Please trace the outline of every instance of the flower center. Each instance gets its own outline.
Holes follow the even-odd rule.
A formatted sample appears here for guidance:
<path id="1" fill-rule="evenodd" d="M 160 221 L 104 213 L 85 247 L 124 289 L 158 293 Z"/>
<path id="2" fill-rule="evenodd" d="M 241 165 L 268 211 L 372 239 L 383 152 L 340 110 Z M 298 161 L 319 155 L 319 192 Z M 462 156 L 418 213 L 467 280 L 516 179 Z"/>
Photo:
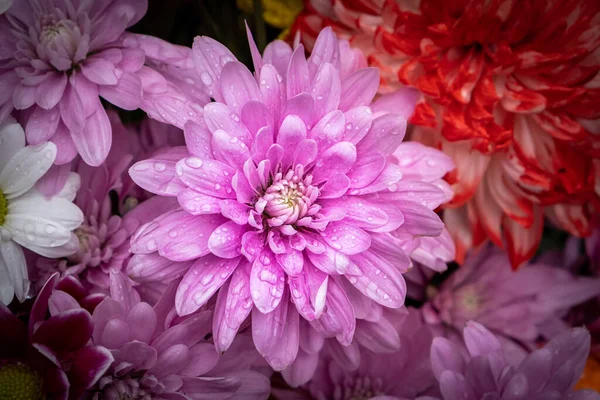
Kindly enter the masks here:
<path id="1" fill-rule="evenodd" d="M 368 376 L 364 377 L 357 377 L 345 381 L 344 386 L 340 388 L 342 390 L 336 390 L 335 400 L 367 400 L 373 397 L 380 396 L 385 396 L 383 389 L 383 382 L 381 378 L 372 378 Z"/>
<path id="2" fill-rule="evenodd" d="M 262 197 L 260 197 L 256 203 L 255 208 L 257 212 L 261 213 L 265 216 L 268 226 L 273 227 L 277 227 L 285 225 L 308 226 L 312 220 L 312 217 L 320 210 L 320 206 L 314 203 L 318 197 L 319 191 L 317 187 L 311 185 L 312 180 L 312 176 L 303 177 L 304 170 L 302 165 L 298 165 L 294 170 L 289 170 L 284 176 L 281 172 L 276 174 L 271 184 L 265 191 Z"/>
<path id="3" fill-rule="evenodd" d="M 4 224 L 6 217 L 8 213 L 8 203 L 6 198 L 2 192 L 1 190 L 0 193 L 0 227 Z"/>
<path id="4" fill-rule="evenodd" d="M 28 366 L 21 364 L 8 364 L 0 367 L 0 399 L 38 400 L 43 399 L 42 387 L 43 383 L 38 374 L 31 370 Z"/>
<path id="5" fill-rule="evenodd" d="M 463 311 L 470 315 L 476 315 L 480 307 L 481 300 L 476 289 L 472 288 L 465 288 L 459 295 L 459 301 L 462 307 Z"/>

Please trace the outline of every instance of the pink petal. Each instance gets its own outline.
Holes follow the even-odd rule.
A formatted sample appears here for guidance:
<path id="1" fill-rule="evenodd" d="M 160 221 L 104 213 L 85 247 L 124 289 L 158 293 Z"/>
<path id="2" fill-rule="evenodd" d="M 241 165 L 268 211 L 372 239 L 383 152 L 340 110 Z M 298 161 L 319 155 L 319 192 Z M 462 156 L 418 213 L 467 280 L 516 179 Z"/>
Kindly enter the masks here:
<path id="1" fill-rule="evenodd" d="M 330 279 L 328 284 L 325 308 L 320 318 L 309 322 L 314 328 L 326 335 L 326 337 L 331 337 L 335 336 L 340 343 L 346 346 L 352 342 L 356 325 L 355 315 L 352 307 L 346 295 L 340 286 L 334 280 Z"/>
<path id="2" fill-rule="evenodd" d="M 308 64 L 305 58 L 305 52 L 304 47 L 300 44 L 294 51 L 291 57 L 287 71 L 286 78 L 287 76 L 286 86 L 287 98 L 289 99 L 301 93 L 308 93 L 310 84 Z"/>
<path id="3" fill-rule="evenodd" d="M 229 376 L 227 377 L 183 377 L 183 384 L 179 391 L 183 393 L 193 393 L 193 398 L 196 400 L 223 400 L 233 398 L 234 394 L 238 391 L 241 385 L 240 378 L 233 376 Z"/>
<path id="4" fill-rule="evenodd" d="M 74 354 L 71 359 L 72 367 L 68 374 L 71 386 L 69 394 L 78 397 L 83 394 L 84 390 L 93 386 L 106 372 L 112 364 L 114 359 L 111 353 L 105 348 L 98 346 L 88 346 L 81 349 Z"/>
<path id="5" fill-rule="evenodd" d="M 217 100 L 221 100 L 220 90 L 218 85 L 223 67 L 226 63 L 236 60 L 235 56 L 224 46 L 213 39 L 206 37 L 196 37 L 192 49 L 192 55 L 196 70 L 202 81 L 208 89 L 210 95 Z"/>
<path id="6" fill-rule="evenodd" d="M 130 334 L 132 339 L 148 344 L 155 331 L 155 327 L 157 326 L 157 317 L 155 312 L 149 304 L 141 302 L 133 307 L 130 311 L 127 318 L 132 328 Z"/>
<path id="7" fill-rule="evenodd" d="M 311 262 L 320 270 L 331 275 L 344 274 L 347 268 L 350 264 L 349 258 L 345 255 L 335 250 L 328 246 L 323 246 L 326 250 L 319 254 L 309 251 L 307 254 Z"/>
<path id="8" fill-rule="evenodd" d="M 484 355 L 495 352 L 501 349 L 501 345 L 498 339 L 482 325 L 474 321 L 469 321 L 463 330 L 463 334 L 466 347 L 472 357 L 476 357 L 480 355 Z"/>
<path id="9" fill-rule="evenodd" d="M 326 302 L 327 289 L 329 280 L 328 275 L 319 270 L 308 262 L 301 274 L 289 278 L 289 285 L 291 296 L 291 300 L 295 304 L 298 311 L 305 319 L 310 321 L 319 318 L 323 312 Z"/>
<path id="10" fill-rule="evenodd" d="M 439 338 L 434 338 L 431 348 L 431 363 L 433 371 L 438 380 L 444 371 L 448 370 L 460 373 L 464 373 L 465 361 L 460 351 L 460 349 L 449 340 L 440 336 Z"/>
<path id="11" fill-rule="evenodd" d="M 347 175 L 351 181 L 351 187 L 355 189 L 363 188 L 372 183 L 382 172 L 386 166 L 386 159 L 382 154 L 376 153 L 370 153 L 361 155 L 351 169 L 348 171 Z"/>
<path id="12" fill-rule="evenodd" d="M 336 174 L 331 176 L 321 188 L 319 192 L 319 198 L 324 199 L 329 199 L 338 198 L 344 195 L 348 190 L 350 186 L 350 179 L 346 175 L 340 174 Z"/>
<path id="13" fill-rule="evenodd" d="M 314 140 L 310 139 L 304 139 L 299 143 L 294 152 L 293 159 L 293 165 L 308 165 L 313 162 L 316 158 L 318 153 L 318 145 Z"/>
<path id="14" fill-rule="evenodd" d="M 275 40 L 267 45 L 264 51 L 263 60 L 265 64 L 263 67 L 263 69 L 268 65 L 276 68 L 276 72 L 283 76 L 285 75 L 289 64 L 290 59 L 292 55 L 292 50 L 290 46 L 283 41 L 279 40 Z"/>
<path id="15" fill-rule="evenodd" d="M 150 282 L 163 282 L 167 279 L 176 279 L 182 276 L 188 270 L 191 265 L 191 261 L 185 262 L 174 262 L 153 252 L 152 254 L 134 254 L 128 263 L 126 271 L 128 275 L 137 282 L 141 283 Z"/>
<path id="16" fill-rule="evenodd" d="M 248 222 L 250 207 L 245 204 L 239 202 L 235 200 L 226 199 L 224 200 L 220 200 L 219 202 L 222 215 L 227 218 L 239 225 L 246 225 Z"/>
<path id="17" fill-rule="evenodd" d="M 207 255 L 197 260 L 192 266 L 183 278 L 178 287 L 175 302 L 177 313 L 182 316 L 188 315 L 194 312 L 204 305 L 232 274 L 242 258 L 226 259 L 219 258 L 213 255 Z"/>
<path id="18" fill-rule="evenodd" d="M 22 84 L 18 84 L 14 90 L 12 97 L 12 101 L 14 105 L 17 110 L 24 110 L 30 107 L 35 104 L 35 100 L 36 86 L 29 86 Z M 15 75 L 14 80 L 19 78 Z"/>
<path id="19" fill-rule="evenodd" d="M 282 375 L 287 383 L 292 387 L 295 388 L 308 383 L 315 373 L 319 360 L 319 356 L 315 354 L 309 354 L 303 351 L 299 351 L 293 363 L 288 367 L 282 371 Z"/>
<path id="20" fill-rule="evenodd" d="M 88 58 L 80 67 L 83 75 L 92 82 L 101 85 L 115 85 L 118 83 L 118 79 L 115 73 L 115 65 L 109 61 L 99 57 L 95 57 L 93 58 Z"/>
<path id="21" fill-rule="evenodd" d="M 306 138 L 307 132 L 305 124 L 298 116 L 292 115 L 288 115 L 282 122 L 277 138 L 277 143 L 283 147 L 284 151 L 283 167 L 285 168 L 291 164 L 294 152 L 300 142 Z"/>
<path id="22" fill-rule="evenodd" d="M 213 133 L 212 140 L 212 148 L 215 159 L 230 165 L 231 166 L 236 169 L 242 169 L 244 162 L 250 158 L 250 152 L 247 145 L 236 137 L 231 135 L 223 130 L 218 130 Z"/>
<path id="23" fill-rule="evenodd" d="M 61 99 L 65 90 L 67 83 L 67 76 L 63 73 L 55 73 L 47 77 L 37 88 L 35 94 L 36 102 L 40 108 L 49 110 L 55 107 Z"/>
<path id="24" fill-rule="evenodd" d="M 384 226 L 389 220 L 388 215 L 381 209 L 380 205 L 363 198 L 354 196 L 348 196 L 343 198 L 324 202 L 322 203 L 324 210 L 329 210 L 334 208 L 339 209 L 344 211 L 344 221 L 363 229 L 372 230 Z"/>
<path id="25" fill-rule="evenodd" d="M 247 231 L 242 237 L 242 247 L 241 252 L 246 258 L 252 262 L 254 261 L 254 259 L 260 255 L 265 245 L 265 235 L 254 231 Z"/>
<path id="26" fill-rule="evenodd" d="M 59 124 L 55 133 L 49 140 L 57 146 L 57 155 L 55 160 L 55 164 L 59 165 L 63 165 L 70 162 L 75 158 L 77 154 L 77 150 L 72 139 L 68 129 L 63 123 L 59 123 Z"/>
<path id="27" fill-rule="evenodd" d="M 220 198 L 235 198 L 235 193 L 231 183 L 235 170 L 225 164 L 215 160 L 203 160 L 195 156 L 192 156 L 179 161 L 176 166 L 177 175 L 187 186 L 201 193 Z"/>
<path id="28" fill-rule="evenodd" d="M 241 111 L 241 120 L 248 129 L 251 135 L 255 136 L 262 127 L 274 127 L 274 119 L 271 111 L 267 108 L 263 102 L 257 101 L 250 101 L 244 105 Z"/>
<path id="29" fill-rule="evenodd" d="M 339 43 L 337 38 L 331 27 L 327 26 L 319 33 L 312 50 L 311 55 L 308 60 L 310 68 L 315 70 L 324 63 L 330 63 L 337 69 L 339 69 L 340 65 Z"/>
<path id="30" fill-rule="evenodd" d="M 246 127 L 242 123 L 239 116 L 239 112 L 235 113 L 233 109 L 224 104 L 214 102 L 207 104 L 204 108 L 204 119 L 209 130 L 213 133 L 219 130 L 223 130 L 247 145 L 251 142 L 251 137 Z"/>
<path id="31" fill-rule="evenodd" d="M 93 114 L 96 110 L 96 103 L 95 101 L 98 97 L 98 85 L 88 80 L 83 74 L 73 73 L 70 79 L 70 86 L 75 89 L 82 103 L 83 109 L 85 114 L 84 115 L 86 118 Z"/>
<path id="32" fill-rule="evenodd" d="M 266 314 L 274 310 L 281 302 L 285 286 L 285 274 L 270 251 L 265 250 L 255 259 L 251 269 L 250 280 L 251 293 L 254 303 L 260 312 Z"/>
<path id="33" fill-rule="evenodd" d="M 420 95 L 419 91 L 412 88 L 405 87 L 399 89 L 394 92 L 383 95 L 371 104 L 371 109 L 376 113 L 393 113 L 401 116 L 407 120 L 412 116 L 418 99 Z"/>
<path id="34" fill-rule="evenodd" d="M 310 88 L 310 92 L 315 101 L 315 117 L 319 119 L 328 113 L 337 109 L 340 102 L 341 88 L 338 70 L 331 63 L 323 63 L 319 68 Z"/>
<path id="35" fill-rule="evenodd" d="M 184 210 L 193 215 L 213 214 L 217 214 L 221 212 L 221 208 L 220 201 L 216 198 L 199 193 L 191 189 L 187 188 L 182 190 L 177 194 L 177 198 L 180 205 Z"/>
<path id="36" fill-rule="evenodd" d="M 352 257 L 353 264 L 351 264 L 345 274 L 350 283 L 365 295 L 369 297 L 381 305 L 392 308 L 398 308 L 404 304 L 406 289 L 406 285 L 403 277 L 398 269 L 373 251 L 367 251 Z"/>
<path id="37" fill-rule="evenodd" d="M 442 232 L 444 225 L 437 214 L 421 204 L 415 202 L 402 200 L 392 202 L 399 209 L 400 209 L 404 217 L 404 221 L 402 228 L 413 235 L 422 236 L 439 236 Z"/>
<path id="38" fill-rule="evenodd" d="M 241 239 L 243 234 L 247 228 L 232 221 L 228 221 L 216 228 L 211 234 L 208 240 L 208 248 L 216 256 L 229 259 L 238 257 L 241 253 Z"/>
<path id="39" fill-rule="evenodd" d="M 369 350 L 376 353 L 392 353 L 397 351 L 401 348 L 400 338 L 396 327 L 385 318 L 381 318 L 377 323 L 374 323 L 362 320 L 357 320 L 357 328 L 355 334 L 355 338 L 358 342 Z"/>
<path id="40" fill-rule="evenodd" d="M 131 239 L 131 252 L 147 254 L 158 250 L 160 254 L 174 261 L 185 261 L 197 258 L 208 253 L 208 244 L 209 233 L 225 221 L 219 215 L 203 215 L 195 216 L 181 210 L 177 210 L 160 217 L 141 227 Z"/>
<path id="41" fill-rule="evenodd" d="M 373 112 L 369 107 L 365 106 L 353 108 L 345 113 L 344 114 L 346 121 L 345 132 L 344 130 L 343 140 L 356 144 L 360 142 L 367 134 L 370 130 L 373 123 Z"/>
<path id="42" fill-rule="evenodd" d="M 347 111 L 355 107 L 357 107 L 370 104 L 379 87 L 379 71 L 375 68 L 365 68 L 354 72 L 342 80 L 341 95 L 339 109 L 343 111 Z"/>
<path id="43" fill-rule="evenodd" d="M 63 98 L 59 105 L 61 117 L 64 123 L 71 131 L 75 131 L 77 132 L 84 129 L 86 117 L 82 100 L 78 92 L 70 83 L 65 90 Z M 86 99 L 88 102 L 92 99 Z"/>
<path id="44" fill-rule="evenodd" d="M 320 154 L 322 153 L 333 145 L 341 141 L 345 127 L 345 118 L 343 112 L 336 110 L 327 114 L 320 119 L 311 130 L 309 137 L 317 142 Z"/>
<path id="45" fill-rule="evenodd" d="M 284 328 L 278 341 L 273 346 L 264 356 L 267 361 L 275 371 L 281 371 L 285 369 L 295 360 L 299 347 L 299 315 L 294 308 L 290 305 L 289 301 L 284 301 L 287 309 L 287 316 Z"/>
<path id="46" fill-rule="evenodd" d="M 344 254 L 351 255 L 360 253 L 368 249 L 371 243 L 371 238 L 369 234 L 354 225 L 343 222 L 331 222 L 324 231 L 321 232 L 321 236 L 331 247 Z"/>
<path id="47" fill-rule="evenodd" d="M 212 147 L 211 143 L 212 135 L 204 121 L 200 122 L 188 121 L 184 127 L 184 132 L 186 145 L 191 155 L 194 155 L 203 159 L 209 159 L 213 158 Z"/>
<path id="48" fill-rule="evenodd" d="M 263 65 L 263 61 L 260 53 L 255 42 L 250 29 L 246 21 L 245 26 L 248 40 L 252 59 L 254 67 L 255 75 L 259 75 Z"/>
<path id="49" fill-rule="evenodd" d="M 288 315 L 289 300 L 286 296 L 285 301 L 281 301 L 273 311 L 268 313 L 262 313 L 255 306 L 252 310 L 252 336 L 254 344 L 259 353 L 264 356 L 270 352 L 283 335 Z"/>
<path id="50" fill-rule="evenodd" d="M 31 339 L 32 343 L 39 343 L 47 346 L 56 351 L 74 351 L 84 346 L 89 340 L 93 331 L 93 326 L 91 316 L 88 312 L 82 309 L 72 309 L 51 317 L 40 324 Z M 66 336 L 63 332 L 72 332 L 72 335 Z"/>
<path id="51" fill-rule="evenodd" d="M 221 72 L 220 83 L 221 92 L 225 103 L 233 109 L 236 113 L 240 114 L 244 105 L 250 101 L 260 99 L 261 95 L 256 81 L 248 69 L 241 63 L 236 61 L 232 61 L 224 65 Z"/>
<path id="52" fill-rule="evenodd" d="M 213 319 L 213 331 L 215 346 L 218 352 L 223 353 L 230 347 L 241 325 L 249 315 L 253 307 L 253 303 L 250 292 L 250 276 L 251 264 L 243 260 L 236 269 L 229 282 L 225 283 L 219 291 L 215 308 L 215 315 Z"/>
<path id="53" fill-rule="evenodd" d="M 386 163 L 380 174 L 371 182 L 366 186 L 359 189 L 352 189 L 349 194 L 356 195 L 362 195 L 375 193 L 388 190 L 397 182 L 402 178 L 402 173 L 399 167 L 391 163 Z M 356 175 L 354 172 L 351 179 Z"/>
<path id="54" fill-rule="evenodd" d="M 285 105 L 280 117 L 280 121 L 282 121 L 289 115 L 295 115 L 301 118 L 308 130 L 313 126 L 315 119 L 315 110 L 313 97 L 306 93 L 301 93 L 289 99 Z"/>
<path id="55" fill-rule="evenodd" d="M 120 108 L 127 110 L 134 110 L 139 108 L 142 98 L 142 87 L 140 78 L 136 75 L 130 72 L 125 71 L 115 85 L 103 85 L 99 87 L 99 94 L 106 100 Z"/>
<path id="56" fill-rule="evenodd" d="M 53 165 L 40 180 L 37 181 L 36 186 L 41 193 L 48 197 L 54 196 L 60 192 L 63 188 L 66 183 L 69 176 L 71 167 L 70 164 L 60 165 Z"/>
<path id="57" fill-rule="evenodd" d="M 187 187 L 176 175 L 176 164 L 182 158 L 187 156 L 187 151 L 182 147 L 178 147 L 156 154 L 152 158 L 137 162 L 129 170 L 129 174 L 133 181 L 142 188 L 150 192 L 164 196 L 175 197 Z"/>
<path id="58" fill-rule="evenodd" d="M 85 128 L 79 132 L 71 131 L 71 137 L 79 154 L 86 163 L 91 166 L 98 166 L 103 163 L 109 153 L 112 142 L 112 129 L 106 112 L 98 101 L 98 108 L 94 114 L 87 118 Z"/>
<path id="59" fill-rule="evenodd" d="M 401 116 L 393 114 L 385 114 L 374 119 L 371 128 L 365 137 L 358 143 L 357 148 L 365 152 L 375 151 L 387 156 L 392 154 L 403 140 L 406 130 L 406 120 Z"/>
<path id="60" fill-rule="evenodd" d="M 183 344 L 175 344 L 159 354 L 156 365 L 147 371 L 158 378 L 161 378 L 169 375 L 178 373 L 180 371 L 189 363 L 190 359 L 189 348 Z"/>
<path id="61" fill-rule="evenodd" d="M 350 170 L 354 164 L 357 156 L 356 151 L 356 147 L 352 144 L 348 142 L 339 142 L 325 151 L 316 163 L 313 173 L 313 183 L 319 183 L 325 181 L 331 176 L 336 173 L 344 174 Z"/>
<path id="62" fill-rule="evenodd" d="M 129 311 L 137 304 L 139 304 L 140 300 L 139 294 L 133 289 L 131 280 L 121 272 L 113 271 L 110 272 L 110 297 L 123 305 L 125 311 Z"/>
<path id="63" fill-rule="evenodd" d="M 284 104 L 286 99 L 285 87 L 282 82 L 283 80 L 281 76 L 273 65 L 267 64 L 263 66 L 260 72 L 260 83 L 259 87 L 261 92 L 263 102 L 267 108 L 272 114 L 275 121 L 279 119 Z"/>
<path id="64" fill-rule="evenodd" d="M 60 118 L 59 108 L 55 107 L 51 109 L 44 109 L 40 107 L 36 107 L 29 118 L 25 127 L 25 131 L 28 144 L 33 145 L 37 145 L 48 140 L 55 132 L 59 124 Z"/>

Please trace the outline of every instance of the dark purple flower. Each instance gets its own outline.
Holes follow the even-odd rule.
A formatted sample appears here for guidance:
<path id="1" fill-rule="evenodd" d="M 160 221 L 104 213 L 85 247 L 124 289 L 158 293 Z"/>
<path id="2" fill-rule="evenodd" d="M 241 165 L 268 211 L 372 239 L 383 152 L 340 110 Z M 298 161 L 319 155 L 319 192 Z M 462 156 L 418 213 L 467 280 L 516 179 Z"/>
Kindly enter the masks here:
<path id="1" fill-rule="evenodd" d="M 79 399 L 84 390 L 95 384 L 108 368 L 114 359 L 106 348 L 89 343 L 93 330 L 92 316 L 88 310 L 92 310 L 102 297 L 97 295 L 86 295 L 84 288 L 73 278 L 58 279 L 58 274 L 54 274 L 44 285 L 32 307 L 27 325 L 10 312 L 9 308 L 0 303 L 0 398 L 49 399 Z"/>

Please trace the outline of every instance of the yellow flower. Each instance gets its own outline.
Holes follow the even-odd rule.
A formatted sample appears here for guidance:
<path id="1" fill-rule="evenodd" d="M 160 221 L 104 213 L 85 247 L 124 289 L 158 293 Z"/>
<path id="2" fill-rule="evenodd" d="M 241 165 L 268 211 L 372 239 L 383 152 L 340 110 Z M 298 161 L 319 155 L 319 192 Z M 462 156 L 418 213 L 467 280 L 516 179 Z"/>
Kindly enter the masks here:
<path id="1" fill-rule="evenodd" d="M 303 10 L 303 0 L 262 0 L 263 16 L 266 23 L 272 26 L 283 30 L 279 37 L 283 37 L 287 36 L 288 30 L 295 20 L 296 16 Z M 244 12 L 249 14 L 253 13 L 254 8 L 253 0 L 237 0 L 237 6 Z"/>

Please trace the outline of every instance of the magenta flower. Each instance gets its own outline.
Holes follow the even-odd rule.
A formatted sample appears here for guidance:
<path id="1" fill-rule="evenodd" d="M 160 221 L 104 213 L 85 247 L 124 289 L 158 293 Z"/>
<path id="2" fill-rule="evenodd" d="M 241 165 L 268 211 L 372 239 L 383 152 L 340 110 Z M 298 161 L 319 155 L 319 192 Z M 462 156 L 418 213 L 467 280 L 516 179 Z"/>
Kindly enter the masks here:
<path id="1" fill-rule="evenodd" d="M 227 360 L 221 360 L 212 343 L 202 338 L 210 332 L 211 311 L 202 311 L 186 317 L 173 319 L 172 311 L 176 286 L 172 284 L 155 307 L 140 301 L 122 273 L 116 273 L 112 275 L 111 296 L 98 305 L 93 314 L 94 328 L 92 343 L 109 348 L 114 357 L 114 361 L 104 376 L 100 378 L 95 386 L 87 391 L 85 398 L 102 399 L 213 399 L 217 400 L 238 398 L 251 399 L 266 399 L 270 391 L 270 384 L 267 377 L 250 369 L 252 364 L 259 356 L 253 348 L 246 345 L 242 334 L 233 345 L 239 358 L 235 364 Z"/>
<path id="2" fill-rule="evenodd" d="M 432 371 L 429 356 L 433 335 L 430 327 L 422 323 L 418 311 L 411 309 L 405 321 L 399 325 L 399 347 L 396 351 L 385 354 L 377 353 L 361 346 L 359 366 L 352 370 L 335 360 L 332 353 L 323 352 L 318 363 L 317 371 L 314 377 L 306 386 L 314 399 L 319 400 L 367 399 L 388 400 L 408 400 L 433 398 L 427 396 L 439 396 L 438 384 Z"/>
<path id="3" fill-rule="evenodd" d="M 95 384 L 108 368 L 114 359 L 107 349 L 89 343 L 93 330 L 92 318 L 90 313 L 101 298 L 97 295 L 86 295 L 85 290 L 76 280 L 69 278 L 58 280 L 58 275 L 53 275 L 44 286 L 34 302 L 27 327 L 1 303 L 0 306 L 0 398 L 11 398 L 36 399 L 42 398 L 55 399 L 79 399 L 84 390 Z"/>
<path id="4" fill-rule="evenodd" d="M 409 163 L 414 176 L 403 177 L 402 169 L 386 157 L 392 155 L 404 138 L 406 118 L 370 105 L 379 85 L 378 70 L 361 67 L 365 64 L 344 42 L 340 43 L 330 29 L 323 30 L 312 54 L 307 60 L 302 45 L 293 49 L 279 40 L 269 45 L 261 57 L 251 39 L 251 47 L 255 68 L 254 76 L 222 45 L 207 37 L 198 37 L 194 43 L 193 56 L 197 72 L 215 101 L 206 105 L 199 120 L 187 122 L 184 130 L 189 157 L 176 150 L 133 165 L 129 174 L 142 187 L 161 196 L 176 196 L 181 206 L 141 228 L 131 241 L 136 269 L 128 273 L 134 280 L 152 270 L 160 277 L 185 273 L 174 300 L 178 314 L 187 315 L 199 309 L 218 291 L 213 330 L 216 347 L 220 352 L 226 351 L 242 323 L 251 313 L 254 345 L 276 371 L 291 365 L 298 352 L 301 316 L 314 330 L 347 346 L 352 342 L 356 325 L 355 302 L 377 303 L 394 309 L 404 305 L 405 283 L 402 274 L 412 265 L 397 236 L 430 237 L 440 236 L 444 225 L 433 211 L 447 194 L 434 184 L 420 183 L 421 167 L 438 163 L 438 153 L 415 148 Z"/>
<path id="5" fill-rule="evenodd" d="M 174 200 L 158 197 L 144 201 L 139 204 L 135 195 L 138 188 L 134 186 L 126 172 L 137 152 L 142 151 L 140 142 L 141 138 L 136 132 L 129 132 L 122 124 L 117 114 L 109 110 L 108 115 L 117 141 L 108 156 L 105 163 L 98 167 L 91 167 L 80 160 L 72 165 L 56 166 L 57 172 L 54 179 L 45 182 L 41 189 L 46 189 L 51 192 L 61 185 L 61 176 L 68 177 L 70 168 L 78 173 L 83 184 L 73 202 L 83 211 L 84 221 L 74 232 L 78 239 L 78 248 L 75 253 L 66 257 L 52 259 L 40 257 L 32 262 L 38 273 L 38 288 L 53 274 L 58 271 L 63 276 L 74 276 L 81 280 L 90 291 L 108 293 L 110 284 L 110 271 L 122 271 L 132 255 L 129 249 L 129 241 L 134 232 L 141 226 L 176 204 Z"/>
<path id="6" fill-rule="evenodd" d="M 559 335 L 553 339 L 542 348 L 532 352 L 517 366 L 513 367 L 508 363 L 499 340 L 483 326 L 475 322 L 468 322 L 464 330 L 464 342 L 468 351 L 467 355 L 452 342 L 444 338 L 435 338 L 431 350 L 431 363 L 436 377 L 439 381 L 443 400 L 469 400 L 492 399 L 531 400 L 599 400 L 600 396 L 597 392 L 585 390 L 572 391 L 583 371 L 590 348 L 590 335 L 584 328 L 574 328 Z"/>
<path id="7" fill-rule="evenodd" d="M 88 165 L 99 166 L 106 158 L 112 143 L 112 134 L 109 119 L 98 96 L 121 108 L 129 110 L 137 109 L 142 102 L 142 84 L 138 74 L 144 62 L 143 50 L 124 47 L 122 42 L 124 30 L 137 22 L 146 12 L 147 0 L 107 0 L 76 2 L 69 0 L 19 0 L 0 19 L 0 85 L 3 89 L 0 99 L 0 116 L 6 116 L 13 108 L 21 110 L 28 143 L 35 145 L 50 140 L 56 144 L 58 152 L 55 164 L 69 163 L 78 153 Z"/>
<path id="8" fill-rule="evenodd" d="M 511 361 L 519 361 L 526 353 L 524 349 L 533 350 L 536 346 L 535 341 L 540 337 L 551 338 L 560 332 L 570 327 L 561 319 L 570 308 L 600 294 L 600 280 L 595 278 L 577 277 L 563 269 L 543 264 L 532 263 L 524 266 L 516 271 L 512 270 L 507 254 L 491 245 L 482 247 L 478 254 L 469 256 L 464 264 L 444 281 L 435 295 L 423 308 L 423 315 L 428 322 L 444 329 L 448 337 L 455 339 L 468 321 L 472 320 L 482 324 L 495 332 L 507 352 L 510 350 Z"/>

